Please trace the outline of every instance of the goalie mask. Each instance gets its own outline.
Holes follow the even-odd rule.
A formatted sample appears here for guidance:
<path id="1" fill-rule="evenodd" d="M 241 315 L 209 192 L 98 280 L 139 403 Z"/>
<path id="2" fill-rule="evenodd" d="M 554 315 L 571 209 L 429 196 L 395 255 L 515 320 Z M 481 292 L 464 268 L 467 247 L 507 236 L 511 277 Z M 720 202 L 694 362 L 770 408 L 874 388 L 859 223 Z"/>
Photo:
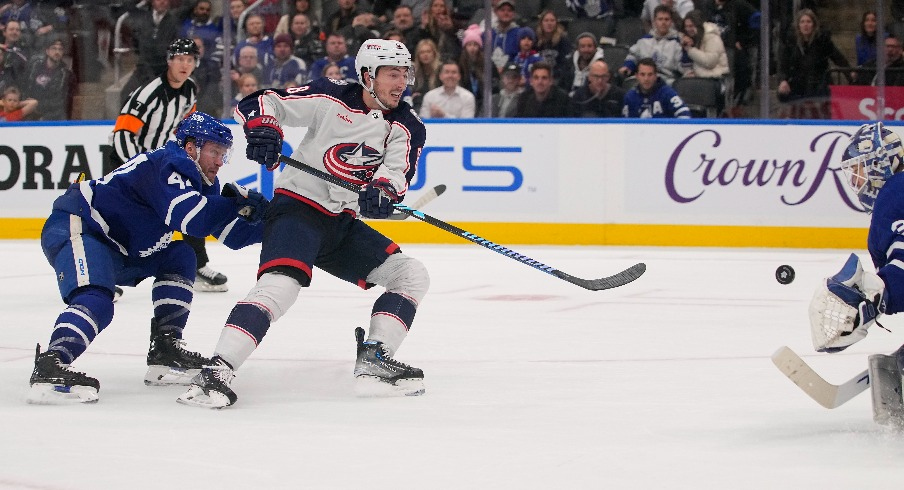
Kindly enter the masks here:
<path id="1" fill-rule="evenodd" d="M 885 181 L 901 169 L 901 165 L 904 160 L 904 149 L 901 141 L 897 134 L 885 128 L 882 122 L 862 125 L 852 137 L 845 151 L 841 167 L 848 185 L 856 192 L 859 200 L 867 212 L 872 212 L 876 198 Z"/>

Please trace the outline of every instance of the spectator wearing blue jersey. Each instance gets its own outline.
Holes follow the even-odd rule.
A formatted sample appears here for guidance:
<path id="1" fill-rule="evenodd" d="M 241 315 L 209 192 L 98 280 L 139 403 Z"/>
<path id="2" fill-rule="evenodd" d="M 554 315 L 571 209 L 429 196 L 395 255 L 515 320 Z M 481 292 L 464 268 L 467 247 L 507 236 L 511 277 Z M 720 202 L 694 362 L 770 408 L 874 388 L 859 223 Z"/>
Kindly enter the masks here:
<path id="1" fill-rule="evenodd" d="M 56 320 L 46 352 L 41 353 L 38 345 L 28 402 L 43 404 L 98 401 L 99 381 L 68 368 L 113 320 L 114 285 L 134 286 L 145 279 L 153 278 L 151 293 L 153 313 L 145 383 L 151 385 L 184 384 L 210 360 L 182 348 L 182 336 L 191 308 L 196 267 L 194 250 L 183 241 L 172 241 L 174 231 L 199 237 L 213 234 L 231 249 L 262 241 L 263 229 L 261 219 L 268 202 L 260 193 L 227 183 L 221 195 L 217 172 L 228 160 L 232 144 L 232 132 L 219 120 L 197 111 L 180 123 L 175 132 L 175 140 L 156 150 L 141 154 L 98 180 L 80 180 L 54 201 L 53 209 L 41 232 L 41 246 L 52 268 L 61 297 L 67 306 Z"/>
<path id="2" fill-rule="evenodd" d="M 281 34 L 276 37 L 274 47 L 274 59 L 267 73 L 265 85 L 276 88 L 288 88 L 302 85 L 310 79 L 306 64 L 302 59 L 297 57 L 292 54 L 293 42 L 292 37 L 288 34 Z"/>
<path id="3" fill-rule="evenodd" d="M 876 58 L 877 48 L 877 38 L 878 28 L 876 11 L 868 11 L 863 14 L 860 24 L 860 31 L 855 38 L 855 43 L 856 61 L 858 66 L 862 66 L 866 62 Z"/>
<path id="4" fill-rule="evenodd" d="M 533 29 L 529 27 L 521 27 L 518 32 L 519 48 L 518 53 L 513 56 L 511 62 L 517 65 L 521 68 L 524 79 L 530 79 L 531 68 L 535 62 L 543 61 L 543 59 L 534 48 L 536 41 L 536 35 Z"/>
<path id="5" fill-rule="evenodd" d="M 245 39 L 237 44 L 233 52 L 233 65 L 238 65 L 240 54 L 244 47 L 249 46 L 256 48 L 258 59 L 258 64 L 266 70 L 272 61 L 273 55 L 273 40 L 264 30 L 264 21 L 263 17 L 257 14 L 250 14 L 245 19 Z"/>
<path id="6" fill-rule="evenodd" d="M 338 33 L 334 33 L 327 36 L 325 48 L 326 52 L 326 56 L 315 61 L 311 67 L 310 72 L 312 77 L 317 77 L 329 63 L 334 63 L 338 65 L 345 79 L 352 81 L 356 80 L 355 70 L 354 66 L 355 58 L 348 55 L 348 50 L 344 36 Z"/>
<path id="7" fill-rule="evenodd" d="M 622 115 L 627 118 L 691 118 L 691 112 L 674 89 L 665 83 L 663 79 L 657 75 L 656 62 L 651 58 L 644 58 L 638 62 L 636 75 L 637 85 L 625 94 Z"/>

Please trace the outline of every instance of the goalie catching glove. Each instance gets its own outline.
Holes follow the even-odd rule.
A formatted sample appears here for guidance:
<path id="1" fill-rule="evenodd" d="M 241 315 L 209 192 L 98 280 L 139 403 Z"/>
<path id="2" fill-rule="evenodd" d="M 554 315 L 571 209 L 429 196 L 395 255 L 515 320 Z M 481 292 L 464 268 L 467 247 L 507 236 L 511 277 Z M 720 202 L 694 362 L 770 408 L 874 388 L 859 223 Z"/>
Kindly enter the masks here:
<path id="1" fill-rule="evenodd" d="M 223 197 L 231 198 L 236 206 L 237 213 L 242 216 L 245 220 L 253 224 L 260 222 L 266 211 L 269 201 L 259 192 L 234 183 L 228 183 L 223 186 L 221 193 Z"/>
<path id="2" fill-rule="evenodd" d="M 857 255 L 852 254 L 840 271 L 827 279 L 815 292 L 810 304 L 809 313 L 813 344 L 816 351 L 832 353 L 839 352 L 866 337 L 868 329 L 885 311 L 885 284 L 879 276 L 871 272 L 864 271 Z"/>
<path id="3" fill-rule="evenodd" d="M 399 195 L 389 180 L 385 178 L 380 178 L 370 182 L 359 190 L 358 202 L 361 213 L 364 217 L 376 219 L 385 219 L 392 215 L 393 211 L 393 204 L 401 202 Z"/>
<path id="4" fill-rule="evenodd" d="M 276 118 L 269 115 L 261 115 L 250 119 L 243 125 L 247 142 L 246 153 L 247 158 L 257 162 L 271 171 L 279 167 L 279 158 L 282 148 L 283 133 Z"/>

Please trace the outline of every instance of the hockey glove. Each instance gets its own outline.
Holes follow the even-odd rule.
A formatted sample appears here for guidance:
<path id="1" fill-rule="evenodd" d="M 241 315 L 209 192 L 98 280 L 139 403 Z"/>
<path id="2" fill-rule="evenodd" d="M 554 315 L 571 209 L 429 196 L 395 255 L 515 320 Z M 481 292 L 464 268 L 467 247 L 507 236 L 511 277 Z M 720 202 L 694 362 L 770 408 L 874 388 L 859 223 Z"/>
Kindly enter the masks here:
<path id="1" fill-rule="evenodd" d="M 835 353 L 843 350 L 866 337 L 870 326 L 885 312 L 886 302 L 884 281 L 875 273 L 864 271 L 858 257 L 852 254 L 840 272 L 826 279 L 823 285 L 815 292 L 809 308 L 812 338 L 815 350 L 819 352 Z"/>
<path id="2" fill-rule="evenodd" d="M 359 195 L 358 202 L 361 214 L 365 217 L 376 219 L 385 219 L 392 215 L 393 211 L 392 205 L 401 201 L 393 185 L 385 178 L 380 178 L 370 182 L 359 190 Z"/>
<path id="3" fill-rule="evenodd" d="M 275 117 L 267 115 L 262 115 L 250 119 L 243 125 L 247 142 L 246 153 L 247 158 L 257 162 L 271 171 L 279 166 L 278 158 L 281 153 L 283 136 L 281 128 Z"/>
<path id="4" fill-rule="evenodd" d="M 234 202 L 238 214 L 250 223 L 255 224 L 261 221 L 269 204 L 268 200 L 259 192 L 234 183 L 228 183 L 223 186 L 221 193 L 223 197 L 231 198 Z"/>

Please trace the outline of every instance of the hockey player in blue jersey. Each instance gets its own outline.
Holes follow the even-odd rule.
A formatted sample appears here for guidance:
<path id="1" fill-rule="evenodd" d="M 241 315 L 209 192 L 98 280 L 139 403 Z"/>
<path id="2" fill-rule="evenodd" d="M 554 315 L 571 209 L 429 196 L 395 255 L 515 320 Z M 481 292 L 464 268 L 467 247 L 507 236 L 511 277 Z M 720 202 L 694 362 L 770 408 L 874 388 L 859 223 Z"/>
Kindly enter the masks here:
<path id="1" fill-rule="evenodd" d="M 67 307 L 57 318 L 46 353 L 38 347 L 27 401 L 35 403 L 97 402 L 99 381 L 68 367 L 112 321 L 114 285 L 134 286 L 145 278 L 153 278 L 151 334 L 146 384 L 185 384 L 210 360 L 182 348 L 182 332 L 189 314 L 195 276 L 195 256 L 188 244 L 171 240 L 175 231 L 203 237 L 212 234 L 232 249 L 262 241 L 261 219 L 268 201 L 259 193 L 228 183 L 221 194 L 216 172 L 228 161 L 232 143 L 232 133 L 223 123 L 203 113 L 195 112 L 176 127 L 175 139 L 161 148 L 138 155 L 103 178 L 75 183 L 53 203 L 53 210 L 41 233 L 41 245 L 49 263 L 53 266 L 61 296 Z"/>
<path id="2" fill-rule="evenodd" d="M 904 148 L 899 136 L 878 122 L 864 125 L 853 135 L 844 155 L 841 167 L 848 183 L 854 190 L 865 210 L 872 214 L 868 237 L 868 249 L 876 272 L 864 269 L 858 257 L 853 253 L 839 272 L 825 280 L 816 291 L 810 305 L 810 322 L 814 348 L 821 352 L 838 352 L 866 337 L 869 328 L 883 315 L 904 311 L 904 189 Z"/>
<path id="3" fill-rule="evenodd" d="M 414 84 L 411 56 L 406 46 L 396 41 L 372 39 L 362 44 L 355 60 L 356 83 L 321 78 L 303 86 L 282 90 L 266 89 L 243 98 L 236 110 L 236 119 L 244 125 L 248 143 L 246 156 L 270 169 L 276 168 L 282 144 L 282 125 L 309 128 L 292 157 L 362 187 L 357 194 L 287 166 L 276 180 L 277 188 L 267 216 L 257 284 L 231 311 L 214 351 L 213 366 L 204 368 L 178 402 L 201 407 L 221 408 L 234 404 L 238 398 L 230 386 L 235 373 L 261 342 L 270 327 L 293 306 L 302 288 L 310 285 L 315 267 L 366 290 L 376 284 L 386 288 L 373 305 L 367 341 L 363 327 L 356 328 L 357 356 L 354 374 L 359 395 L 418 395 L 424 392 L 422 371 L 392 359 L 412 325 L 416 310 L 430 285 L 427 271 L 420 262 L 401 252 L 398 245 L 357 218 L 387 219 L 406 193 L 426 137 L 426 128 L 402 97 L 408 85 Z"/>
<path id="4" fill-rule="evenodd" d="M 634 88 L 628 91 L 624 98 L 624 103 L 622 111 L 623 117 L 630 118 L 691 118 L 691 111 L 672 87 L 666 84 L 657 74 L 656 62 L 650 57 L 639 60 L 636 74 L 637 84 Z"/>

